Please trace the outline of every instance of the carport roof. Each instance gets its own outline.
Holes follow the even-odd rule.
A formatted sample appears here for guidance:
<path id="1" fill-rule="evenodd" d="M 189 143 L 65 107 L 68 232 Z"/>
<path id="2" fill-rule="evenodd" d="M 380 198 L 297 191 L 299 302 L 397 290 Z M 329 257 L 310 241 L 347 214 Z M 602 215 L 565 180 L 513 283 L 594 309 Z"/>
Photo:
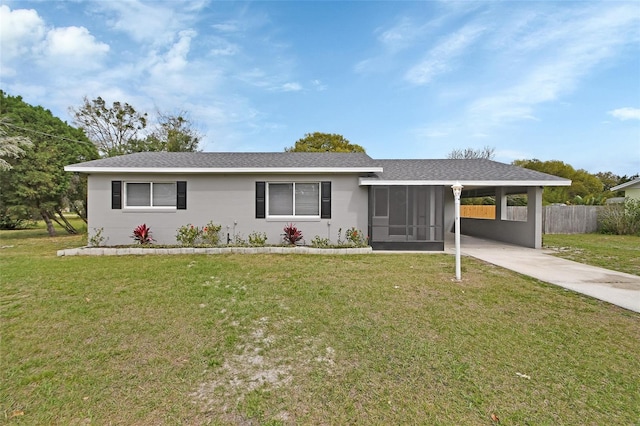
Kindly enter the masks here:
<path id="1" fill-rule="evenodd" d="M 528 169 L 485 159 L 411 159 L 401 160 L 374 160 L 383 170 L 369 177 L 359 179 L 362 185 L 451 185 L 457 181 L 466 187 L 464 188 L 494 186 L 570 186 L 571 180 Z"/>

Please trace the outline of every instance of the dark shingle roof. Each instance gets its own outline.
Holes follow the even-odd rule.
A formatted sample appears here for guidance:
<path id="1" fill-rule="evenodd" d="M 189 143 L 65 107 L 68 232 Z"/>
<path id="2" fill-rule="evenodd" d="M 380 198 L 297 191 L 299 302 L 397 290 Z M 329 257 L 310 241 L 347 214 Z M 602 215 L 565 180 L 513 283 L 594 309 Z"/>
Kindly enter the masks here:
<path id="1" fill-rule="evenodd" d="M 376 160 L 375 163 L 383 168 L 383 173 L 376 173 L 376 178 L 380 180 L 427 181 L 537 181 L 545 181 L 554 182 L 567 180 L 559 177 L 520 167 L 484 159 L 410 159 L 406 160 Z"/>
<path id="2" fill-rule="evenodd" d="M 330 152 L 312 153 L 296 152 L 238 153 L 198 152 L 194 153 L 176 152 L 142 152 L 90 161 L 67 166 L 65 170 L 88 173 L 113 172 L 134 172 L 153 171 L 175 173 L 232 171 L 243 172 L 268 171 L 281 172 L 313 172 L 320 169 L 333 172 L 352 172 L 367 173 L 368 177 L 361 178 L 363 183 L 381 181 L 424 181 L 429 184 L 445 184 L 456 181 L 477 182 L 536 182 L 535 184 L 566 185 L 571 181 L 551 175 L 511 165 L 483 159 L 417 159 L 375 160 L 364 153 L 334 153 Z"/>
<path id="3" fill-rule="evenodd" d="M 142 152 L 133 154 L 100 159 L 71 165 L 74 167 L 111 168 L 198 168 L 206 169 L 233 168 L 344 168 L 376 167 L 375 162 L 365 153 L 316 153 L 296 152 L 288 153 L 280 152 L 258 153 L 200 152 Z"/>

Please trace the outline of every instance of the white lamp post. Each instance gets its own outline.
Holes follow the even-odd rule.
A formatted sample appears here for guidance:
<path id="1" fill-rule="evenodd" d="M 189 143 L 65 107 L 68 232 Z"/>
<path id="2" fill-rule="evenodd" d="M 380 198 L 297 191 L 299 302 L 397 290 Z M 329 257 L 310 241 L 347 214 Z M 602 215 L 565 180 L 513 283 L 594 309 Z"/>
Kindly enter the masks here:
<path id="1" fill-rule="evenodd" d="M 455 246 L 456 254 L 455 252 L 456 272 L 456 280 L 461 281 L 460 249 L 460 198 L 463 186 L 457 180 L 451 188 L 452 188 L 455 201 Z"/>

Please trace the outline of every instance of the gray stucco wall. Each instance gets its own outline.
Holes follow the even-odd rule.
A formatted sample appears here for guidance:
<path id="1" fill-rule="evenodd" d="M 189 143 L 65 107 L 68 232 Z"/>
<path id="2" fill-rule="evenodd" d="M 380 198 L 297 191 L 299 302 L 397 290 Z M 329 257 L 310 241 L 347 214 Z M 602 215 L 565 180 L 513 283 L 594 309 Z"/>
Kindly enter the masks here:
<path id="1" fill-rule="evenodd" d="M 302 231 L 305 242 L 309 244 L 316 235 L 337 242 L 338 228 L 345 230 L 353 226 L 367 232 L 367 187 L 358 187 L 358 177 L 354 175 L 218 175 L 144 175 L 101 174 L 88 176 L 88 229 L 91 236 L 95 229 L 103 228 L 103 236 L 107 239 L 103 245 L 124 245 L 134 243 L 130 237 L 135 227 L 144 223 L 151 228 L 153 237 L 160 244 L 176 244 L 175 236 L 178 228 L 189 223 L 202 227 L 210 221 L 221 225 L 225 242 L 227 232 L 241 235 L 245 240 L 251 232 L 266 232 L 269 244 L 279 244 L 284 225 L 292 222 Z M 255 219 L 255 181 L 278 182 L 309 182 L 332 181 L 332 219 Z M 111 180 L 144 182 L 149 181 L 187 181 L 187 209 L 166 211 L 147 209 L 111 209 Z"/>
<path id="2" fill-rule="evenodd" d="M 461 218 L 461 233 L 467 235 L 490 239 L 532 248 L 541 248 L 542 244 L 542 188 L 534 187 L 529 187 L 526 192 L 528 197 L 527 216 L 527 221 L 511 221 L 505 219 L 506 214 L 502 214 L 503 210 L 506 212 L 506 197 L 502 188 L 497 188 L 496 193 L 496 220 L 485 219 Z M 453 205 L 451 207 L 451 213 L 453 216 Z M 453 203 L 453 196 L 451 202 Z"/>

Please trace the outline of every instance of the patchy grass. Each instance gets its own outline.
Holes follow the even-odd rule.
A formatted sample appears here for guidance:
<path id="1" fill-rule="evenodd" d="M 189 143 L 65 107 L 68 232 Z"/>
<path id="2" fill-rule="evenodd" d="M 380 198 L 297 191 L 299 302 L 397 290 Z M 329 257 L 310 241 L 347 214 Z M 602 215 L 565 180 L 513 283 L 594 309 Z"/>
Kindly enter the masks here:
<path id="1" fill-rule="evenodd" d="M 471 259 L 464 260 L 463 282 L 453 282 L 454 257 L 442 254 L 334 256 L 274 255 L 74 257 L 56 258 L 55 250 L 82 245 L 84 236 L 62 236 L 51 239 L 31 230 L 1 232 L 0 269 L 3 289 L 0 298 L 2 370 L 0 378 L 0 420 L 10 424 L 282 424 L 492 424 L 490 417 L 494 412 L 503 424 L 637 424 L 640 418 L 640 315 Z"/>
<path id="2" fill-rule="evenodd" d="M 606 268 L 636 275 L 640 275 L 640 237 L 635 236 L 593 234 L 547 234 L 542 237 L 544 246 L 555 251 L 557 256 L 578 262 Z"/>

